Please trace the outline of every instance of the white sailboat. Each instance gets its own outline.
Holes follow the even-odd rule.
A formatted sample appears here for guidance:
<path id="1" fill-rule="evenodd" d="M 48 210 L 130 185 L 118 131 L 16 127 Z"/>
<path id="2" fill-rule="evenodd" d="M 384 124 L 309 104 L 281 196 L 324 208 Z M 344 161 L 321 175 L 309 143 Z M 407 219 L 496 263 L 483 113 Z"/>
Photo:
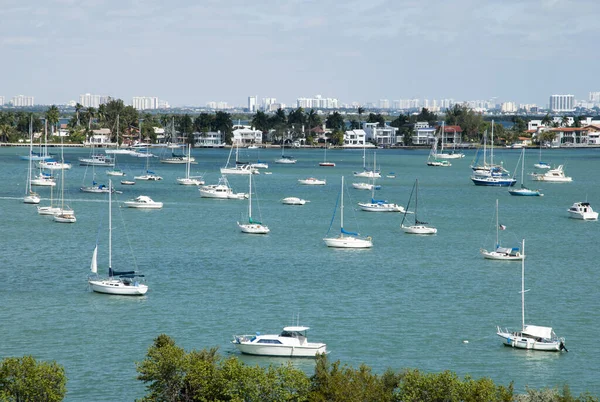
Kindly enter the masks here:
<path id="1" fill-rule="evenodd" d="M 175 152 L 175 149 L 179 149 L 185 146 L 179 143 L 177 138 L 177 134 L 175 130 L 174 123 L 174 119 L 173 117 L 171 128 L 171 139 L 175 141 L 168 145 L 167 148 L 172 149 L 170 157 L 162 158 L 160 160 L 161 163 L 170 164 L 180 164 L 195 163 L 195 159 L 188 150 L 188 154 L 179 154 Z"/>
<path id="2" fill-rule="evenodd" d="M 445 122 L 442 122 L 441 131 L 441 149 L 439 153 L 435 153 L 434 156 L 435 159 L 455 159 L 464 158 L 465 155 L 462 153 L 453 151 L 450 153 L 444 152 L 445 134 Z"/>
<path id="3" fill-rule="evenodd" d="M 250 175 L 249 178 L 248 208 L 248 223 L 240 223 L 238 220 L 237 224 L 240 229 L 243 233 L 254 234 L 267 234 L 271 231 L 267 226 L 256 220 L 252 219 L 252 175 Z"/>
<path id="4" fill-rule="evenodd" d="M 54 215 L 60 212 L 61 210 L 60 206 L 55 206 L 54 204 L 53 191 L 53 187 L 50 187 L 50 205 L 46 206 L 38 206 L 37 209 L 39 215 Z"/>
<path id="5" fill-rule="evenodd" d="M 551 167 L 551 165 L 549 163 L 542 161 L 542 145 L 540 140 L 539 153 L 539 158 L 538 162 L 534 164 L 534 167 L 540 169 L 550 169 Z"/>
<path id="6" fill-rule="evenodd" d="M 372 181 L 371 186 L 371 198 L 370 202 L 362 203 L 358 203 L 361 210 L 369 212 L 399 212 L 404 213 L 405 211 L 404 207 L 395 203 L 391 203 L 386 200 L 378 200 L 374 198 L 374 192 L 377 187 L 375 184 L 375 174 L 370 177 Z M 374 167 L 376 160 L 376 155 L 374 152 Z"/>
<path id="7" fill-rule="evenodd" d="M 148 285 L 139 282 L 144 279 L 144 275 L 140 275 L 135 271 L 114 271 L 112 267 L 112 191 L 109 191 L 109 229 L 108 252 L 108 263 L 109 267 L 108 272 L 108 278 L 103 279 L 98 277 L 97 264 L 98 243 L 95 245 L 90 266 L 91 274 L 88 278 L 88 283 L 90 287 L 94 292 L 114 295 L 137 296 L 141 296 L 146 294 L 148 290 Z M 109 181 L 109 185 L 112 189 L 112 181 Z"/>
<path id="8" fill-rule="evenodd" d="M 437 228 L 427 226 L 428 222 L 418 221 L 418 179 L 416 179 L 407 206 L 401 223 L 401 227 L 404 232 L 408 234 L 419 234 L 428 235 L 437 233 Z M 414 191 L 415 197 L 415 208 L 413 216 L 414 216 L 414 224 L 405 226 L 404 223 L 406 219 L 408 212 L 413 193 Z"/>
<path id="9" fill-rule="evenodd" d="M 435 139 L 429 154 L 428 157 L 426 164 L 429 166 L 440 167 L 450 167 L 451 163 L 446 159 L 438 159 L 437 156 L 437 137 L 435 137 Z"/>
<path id="10" fill-rule="evenodd" d="M 144 174 L 138 176 L 134 176 L 134 179 L 138 180 L 149 181 L 157 181 L 162 180 L 162 177 L 158 175 L 152 171 L 149 170 L 149 162 L 150 158 L 146 158 L 146 170 Z M 148 147 L 146 144 L 146 153 L 149 154 L 148 151 Z"/>
<path id="11" fill-rule="evenodd" d="M 205 184 L 205 182 L 202 177 L 203 176 L 190 176 L 190 168 L 191 162 L 188 157 L 188 159 L 186 165 L 186 173 L 185 177 L 176 179 L 177 183 L 181 185 L 201 185 Z M 188 155 L 191 155 L 191 144 L 188 144 Z"/>
<path id="12" fill-rule="evenodd" d="M 126 149 L 120 149 L 119 146 L 119 115 L 117 115 L 116 124 L 116 147 L 113 149 L 108 149 L 104 152 L 107 154 L 113 154 L 114 156 L 115 167 L 112 169 L 106 171 L 106 174 L 110 176 L 117 176 L 121 177 L 126 175 L 121 169 L 117 168 L 117 154 L 131 154 L 131 151 Z"/>
<path id="13" fill-rule="evenodd" d="M 363 170 L 362 172 L 356 171 L 352 174 L 356 177 L 379 178 L 381 177 L 380 170 L 378 170 L 376 164 L 375 159 L 375 155 L 374 158 L 373 169 L 368 169 L 366 166 L 366 143 L 363 147 Z"/>
<path id="14" fill-rule="evenodd" d="M 67 205 L 65 205 L 64 192 L 65 179 L 66 179 L 64 170 L 61 170 L 61 193 L 60 210 L 53 215 L 53 220 L 58 223 L 76 223 L 76 217 L 72 208 Z M 64 161 L 63 150 L 61 143 L 61 161 L 65 162 Z"/>
<path id="15" fill-rule="evenodd" d="M 294 164 L 298 161 L 296 159 L 288 155 L 284 154 L 285 147 L 285 143 L 282 139 L 282 146 L 281 144 L 282 153 L 280 158 L 275 160 L 275 163 L 280 164 Z"/>
<path id="16" fill-rule="evenodd" d="M 371 248 L 373 245 L 371 236 L 363 237 L 355 232 L 349 232 L 344 229 L 344 178 L 342 175 L 340 197 L 340 235 L 333 237 L 327 237 L 323 238 L 324 243 L 329 247 L 338 248 Z M 333 223 L 333 218 L 328 233 L 328 235 L 331 230 Z M 336 211 L 337 209 L 337 203 L 336 205 Z M 335 217 L 335 210 L 334 215 Z"/>
<path id="17" fill-rule="evenodd" d="M 247 163 L 239 163 L 238 158 L 238 151 L 239 151 L 237 143 L 235 145 L 235 164 L 230 165 L 230 161 L 234 146 L 231 147 L 227 161 L 226 166 L 221 168 L 220 169 L 221 174 L 230 174 L 245 175 L 258 174 L 260 173 L 258 169 L 253 167 Z"/>
<path id="18" fill-rule="evenodd" d="M 539 190 L 532 190 L 528 188 L 524 185 L 524 175 L 525 153 L 525 148 L 522 148 L 522 152 L 514 172 L 517 172 L 518 165 L 520 162 L 521 166 L 520 188 L 514 189 L 509 189 L 508 191 L 510 195 L 517 196 L 544 196 Z"/>
<path id="19" fill-rule="evenodd" d="M 565 347 L 565 338 L 558 338 L 551 327 L 532 325 L 525 325 L 525 293 L 529 290 L 525 290 L 524 280 L 525 268 L 524 258 L 522 261 L 521 290 L 521 331 L 511 331 L 497 327 L 497 335 L 502 338 L 502 341 L 505 346 L 521 349 L 527 349 L 531 350 L 559 352 L 563 350 L 568 351 Z M 524 239 L 522 242 L 522 249 L 524 252 Z"/>
<path id="20" fill-rule="evenodd" d="M 498 211 L 498 198 L 496 201 L 495 227 L 496 225 L 496 240 L 494 249 L 490 251 L 486 249 L 481 248 L 480 252 L 485 259 L 515 261 L 521 260 L 525 258 L 525 254 L 517 247 L 509 248 L 501 247 L 499 237 L 499 230 L 505 230 L 505 226 L 499 224 Z"/>
<path id="21" fill-rule="evenodd" d="M 39 204 L 41 199 L 38 194 L 32 191 L 31 183 L 32 173 L 32 159 L 28 157 L 28 168 L 26 186 L 25 194 L 23 202 L 27 204 Z M 30 117 L 30 121 L 29 130 L 30 138 L 29 155 L 33 155 L 32 144 L 33 140 L 32 121 Z"/>
<path id="22" fill-rule="evenodd" d="M 56 186 L 55 179 L 53 175 L 45 172 L 43 168 L 39 167 L 39 173 L 37 176 L 30 178 L 30 182 L 32 186 L 47 186 L 52 187 Z M 44 136 L 47 137 L 47 123 L 45 120 L 45 125 Z M 47 155 L 47 146 L 44 146 L 44 150 L 43 155 Z M 42 160 L 44 159 L 39 159 Z"/>
<path id="23" fill-rule="evenodd" d="M 328 144 L 327 146 L 327 141 L 325 138 L 324 157 L 324 161 L 319 163 L 319 166 L 324 167 L 335 167 L 335 164 L 336 163 L 327 161 L 327 152 Z"/>

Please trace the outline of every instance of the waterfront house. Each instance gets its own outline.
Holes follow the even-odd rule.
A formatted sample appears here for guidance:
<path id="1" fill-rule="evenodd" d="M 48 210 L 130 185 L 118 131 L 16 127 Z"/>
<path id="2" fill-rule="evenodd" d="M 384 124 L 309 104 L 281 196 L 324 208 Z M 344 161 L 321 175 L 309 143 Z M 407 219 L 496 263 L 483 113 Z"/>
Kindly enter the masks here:
<path id="1" fill-rule="evenodd" d="M 436 128 L 429 125 L 428 122 L 416 122 L 413 129 L 412 142 L 413 145 L 425 145 L 430 146 L 435 142 L 436 138 Z"/>
<path id="2" fill-rule="evenodd" d="M 224 147 L 225 144 L 224 139 L 224 135 L 219 131 L 215 132 L 211 132 L 201 133 L 197 132 L 193 133 L 194 139 L 194 147 Z"/>
<path id="3" fill-rule="evenodd" d="M 379 146 L 383 146 L 386 147 L 394 145 L 399 142 L 402 142 L 402 139 L 397 140 L 397 134 L 398 129 L 389 125 L 381 126 L 377 123 L 371 123 L 363 122 L 363 130 L 366 136 L 366 141 L 370 142 L 375 143 Z"/>
<path id="4" fill-rule="evenodd" d="M 238 125 L 233 125 L 232 137 L 232 141 L 234 145 L 247 146 L 253 144 L 262 144 L 263 140 L 263 134 L 261 130 L 258 130 L 246 125 Z"/>
<path id="5" fill-rule="evenodd" d="M 351 148 L 352 147 L 359 147 L 361 148 L 366 146 L 366 134 L 364 130 L 360 129 L 351 130 L 345 131 L 344 136 L 344 141 L 343 146 Z M 373 146 L 370 143 L 369 146 Z"/>

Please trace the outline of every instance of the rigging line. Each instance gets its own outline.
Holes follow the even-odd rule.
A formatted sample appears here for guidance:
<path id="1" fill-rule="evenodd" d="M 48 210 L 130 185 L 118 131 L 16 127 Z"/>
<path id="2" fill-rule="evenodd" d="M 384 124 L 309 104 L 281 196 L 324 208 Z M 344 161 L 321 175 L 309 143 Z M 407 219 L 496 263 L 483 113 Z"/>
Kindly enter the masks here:
<path id="1" fill-rule="evenodd" d="M 118 200 L 113 200 L 113 202 L 116 202 L 119 207 L 118 209 L 120 218 L 121 218 L 121 222 L 124 229 L 125 235 L 131 256 L 132 258 L 135 272 L 136 271 L 138 271 L 138 264 L 136 256 L 133 250 L 133 248 L 126 221 L 123 217 L 123 208 L 118 204 Z M 116 195 L 113 195 L 113 198 L 117 198 Z"/>
<path id="2" fill-rule="evenodd" d="M 338 192 L 338 197 L 336 198 L 336 202 L 330 223 L 329 228 L 326 235 L 328 235 L 330 232 L 333 225 L 333 223 L 335 219 L 339 201 L 341 192 Z"/>

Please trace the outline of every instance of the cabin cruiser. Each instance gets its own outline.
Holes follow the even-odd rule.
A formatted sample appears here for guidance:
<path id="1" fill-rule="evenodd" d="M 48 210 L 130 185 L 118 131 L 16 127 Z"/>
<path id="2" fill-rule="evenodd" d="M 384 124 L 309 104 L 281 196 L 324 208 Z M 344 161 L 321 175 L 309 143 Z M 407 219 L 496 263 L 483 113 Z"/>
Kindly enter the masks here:
<path id="1" fill-rule="evenodd" d="M 587 202 L 576 202 L 568 209 L 569 217 L 574 219 L 589 220 L 598 220 L 598 212 L 593 211 L 591 205 Z"/>
<path id="2" fill-rule="evenodd" d="M 324 185 L 326 184 L 326 180 L 324 179 L 319 179 L 312 177 L 308 177 L 310 178 L 302 179 L 298 179 L 298 181 L 300 184 L 307 185 Z"/>
<path id="3" fill-rule="evenodd" d="M 571 182 L 572 178 L 565 175 L 564 170 L 564 166 L 560 164 L 557 168 L 548 170 L 548 171 L 542 174 L 532 174 L 532 179 L 537 181 L 556 182 Z"/>
<path id="4" fill-rule="evenodd" d="M 286 197 L 281 200 L 282 203 L 288 205 L 303 205 L 309 201 L 302 199 L 298 197 Z"/>
<path id="5" fill-rule="evenodd" d="M 163 207 L 163 202 L 157 202 L 153 201 L 149 196 L 141 195 L 132 200 L 124 201 L 124 205 L 131 208 L 148 209 L 159 209 Z"/>
<path id="6" fill-rule="evenodd" d="M 306 331 L 310 328 L 303 326 L 290 326 L 284 327 L 282 332 L 278 335 L 262 335 L 258 332 L 254 335 L 236 335 L 232 342 L 239 351 L 246 354 L 265 356 L 292 357 L 316 357 L 317 354 L 326 354 L 326 343 L 308 343 Z"/>

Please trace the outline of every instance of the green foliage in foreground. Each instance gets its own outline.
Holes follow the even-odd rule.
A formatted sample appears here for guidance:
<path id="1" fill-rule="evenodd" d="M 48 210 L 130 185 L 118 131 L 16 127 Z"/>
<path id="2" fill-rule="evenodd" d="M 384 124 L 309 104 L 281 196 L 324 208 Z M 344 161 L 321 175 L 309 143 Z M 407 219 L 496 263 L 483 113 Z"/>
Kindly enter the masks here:
<path id="1" fill-rule="evenodd" d="M 454 372 L 447 371 L 440 373 L 423 373 L 418 370 L 405 370 L 400 373 L 389 370 L 382 375 L 373 374 L 369 367 L 362 365 L 357 369 L 335 362 L 330 362 L 324 354 L 317 358 L 314 376 L 309 376 L 290 365 L 262 367 L 245 365 L 235 357 L 223 358 L 217 354 L 217 348 L 187 353 L 166 335 L 162 334 L 155 339 L 154 343 L 149 349 L 145 360 L 137 363 L 138 379 L 146 383 L 147 394 L 139 401 L 148 402 L 204 401 L 267 401 L 322 402 L 329 401 L 418 402 L 439 401 L 450 402 L 509 401 L 530 402 L 547 401 L 573 402 L 577 401 L 588 402 L 599 401 L 589 395 L 573 397 L 566 386 L 562 393 L 555 389 L 548 389 L 540 391 L 531 390 L 525 395 L 514 395 L 512 382 L 508 387 L 497 385 L 489 378 L 473 379 L 468 376 L 461 380 Z"/>
<path id="2" fill-rule="evenodd" d="M 64 368 L 55 362 L 38 362 L 31 356 L 25 356 L 21 358 L 4 358 L 0 363 L 0 401 L 37 402 L 41 401 L 48 402 L 58 402 L 64 399 L 66 392 L 66 378 Z"/>

